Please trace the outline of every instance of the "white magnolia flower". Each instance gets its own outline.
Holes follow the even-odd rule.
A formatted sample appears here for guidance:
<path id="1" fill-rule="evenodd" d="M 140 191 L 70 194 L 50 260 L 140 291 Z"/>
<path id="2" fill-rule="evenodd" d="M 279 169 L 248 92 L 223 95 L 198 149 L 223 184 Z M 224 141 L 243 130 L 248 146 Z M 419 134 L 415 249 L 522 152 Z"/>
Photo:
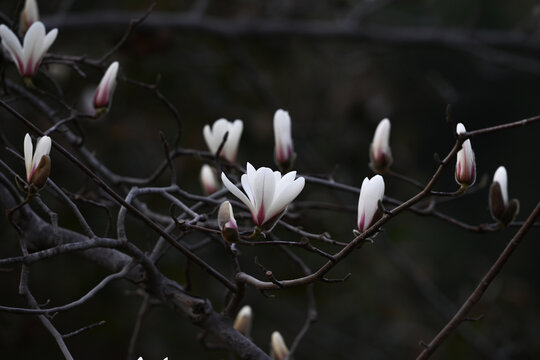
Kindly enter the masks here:
<path id="1" fill-rule="evenodd" d="M 507 173 L 504 166 L 500 166 L 496 171 L 493 178 L 493 182 L 490 189 L 489 204 L 492 217 L 502 225 L 506 225 L 515 218 L 519 211 L 519 201 L 515 199 L 510 200 L 508 194 L 508 188 Z"/>
<path id="2" fill-rule="evenodd" d="M 391 125 L 389 119 L 385 118 L 379 123 L 377 127 L 374 135 L 373 140 L 370 146 L 370 165 L 372 169 L 380 171 L 387 169 L 391 164 L 393 159 L 392 158 L 391 150 L 389 144 L 389 140 Z"/>
<path id="3" fill-rule="evenodd" d="M 220 156 L 232 162 L 235 161 L 239 144 L 243 129 L 243 122 L 237 119 L 233 122 L 230 122 L 224 118 L 216 120 L 212 126 L 206 125 L 203 129 L 203 134 L 208 147 L 210 151 L 215 154 L 217 151 L 223 140 L 224 135 L 228 132 L 228 138 L 221 151 Z"/>
<path id="4" fill-rule="evenodd" d="M 95 110 L 100 109 L 107 108 L 111 102 L 113 97 L 116 86 L 116 79 L 119 66 L 119 63 L 116 61 L 109 66 L 101 80 L 95 92 L 93 99 L 93 105 Z"/>
<path id="5" fill-rule="evenodd" d="M 204 164 L 201 168 L 200 176 L 200 180 L 203 188 L 203 192 L 207 195 L 212 194 L 221 188 L 221 184 L 220 184 L 215 170 L 209 164 Z"/>
<path id="6" fill-rule="evenodd" d="M 30 27 L 24 37 L 24 42 L 22 46 L 17 37 L 6 25 L 0 25 L 0 34 L 3 46 L 7 49 L 16 65 L 21 76 L 26 77 L 31 77 L 36 73 L 41 62 L 45 54 L 56 38 L 58 32 L 56 28 L 46 34 L 44 25 L 39 21 L 35 21 Z"/>
<path id="7" fill-rule="evenodd" d="M 286 174 L 282 177 L 281 173 L 277 171 L 273 172 L 270 168 L 262 167 L 256 170 L 250 163 L 247 163 L 247 173 L 241 176 L 241 181 L 245 194 L 241 191 L 222 173 L 221 178 L 226 188 L 246 205 L 251 213 L 253 221 L 258 227 L 270 221 L 274 223 L 285 211 L 288 205 L 297 197 L 304 187 L 306 180 L 302 177 L 295 179 L 297 171 L 292 171 Z"/>
<path id="8" fill-rule="evenodd" d="M 234 322 L 233 327 L 238 331 L 245 336 L 249 336 L 252 323 L 252 308 L 248 305 L 244 305 L 238 313 Z"/>
<path id="9" fill-rule="evenodd" d="M 280 168 L 286 170 L 292 168 L 295 156 L 291 132 L 291 120 L 288 112 L 280 109 L 275 112 L 273 123 L 275 142 L 275 161 Z"/>
<path id="10" fill-rule="evenodd" d="M 458 151 L 457 155 L 455 176 L 456 182 L 463 186 L 467 186 L 472 185 L 475 181 L 476 175 L 475 157 L 469 138 L 462 143 L 462 149 Z M 465 133 L 466 129 L 462 123 L 458 123 L 456 130 L 457 134 Z"/>
<path id="11" fill-rule="evenodd" d="M 224 201 L 220 206 L 218 213 L 218 226 L 221 231 L 222 236 L 225 241 L 229 243 L 236 243 L 239 239 L 239 235 L 237 223 L 234 217 L 234 214 L 232 206 L 229 201 Z"/>
<path id="12" fill-rule="evenodd" d="M 44 136 L 39 139 L 37 143 L 35 152 L 33 152 L 33 147 L 31 138 L 29 134 L 26 134 L 24 141 L 24 155 L 27 183 L 30 184 L 34 183 L 37 187 L 41 187 L 47 179 L 50 169 L 50 161 L 48 157 L 51 147 L 51 140 L 49 136 Z M 42 163 L 42 157 L 46 157 L 46 158 Z M 44 171 L 40 171 L 43 167 Z"/>
<path id="13" fill-rule="evenodd" d="M 370 179 L 365 178 L 362 184 L 359 197 L 358 210 L 357 224 L 359 232 L 363 232 L 378 220 L 377 215 L 379 211 L 378 202 L 383 200 L 385 186 L 383 178 L 379 175 L 376 175 Z"/>
<path id="14" fill-rule="evenodd" d="M 288 357 L 289 353 L 289 350 L 286 345 L 283 338 L 279 332 L 275 330 L 272 334 L 271 339 L 271 355 L 273 359 L 274 360 L 284 360 Z"/>
<path id="15" fill-rule="evenodd" d="M 22 33 L 25 33 L 31 25 L 35 22 L 39 20 L 39 12 L 36 0 L 26 0 L 25 5 L 20 15 L 20 25 Z"/>

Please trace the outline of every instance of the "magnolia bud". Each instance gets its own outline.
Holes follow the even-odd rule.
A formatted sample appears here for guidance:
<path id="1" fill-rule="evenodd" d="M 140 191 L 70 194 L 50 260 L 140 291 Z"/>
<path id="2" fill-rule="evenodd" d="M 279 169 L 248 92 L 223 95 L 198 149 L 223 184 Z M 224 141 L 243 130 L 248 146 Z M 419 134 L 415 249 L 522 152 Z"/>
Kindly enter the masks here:
<path id="1" fill-rule="evenodd" d="M 217 191 L 217 190 L 221 188 L 221 185 L 217 177 L 217 174 L 214 168 L 209 165 L 205 164 L 201 168 L 200 177 L 200 181 L 202 185 L 203 191 L 205 195 L 210 195 Z"/>
<path id="2" fill-rule="evenodd" d="M 370 167 L 376 172 L 383 172 L 388 169 L 391 164 L 393 160 L 389 143 L 389 139 L 391 127 L 390 121 L 386 118 L 379 123 L 377 127 L 374 135 L 373 140 L 370 146 Z"/>
<path id="3" fill-rule="evenodd" d="M 20 15 L 20 28 L 22 33 L 26 33 L 29 27 L 35 22 L 39 20 L 39 12 L 36 0 L 26 0 L 25 5 Z"/>
<path id="4" fill-rule="evenodd" d="M 232 327 L 245 336 L 249 336 L 251 328 L 252 322 L 252 310 L 250 306 L 246 305 L 239 311 Z"/>
<path id="5" fill-rule="evenodd" d="M 239 240 L 239 236 L 238 227 L 236 221 L 234 217 L 233 209 L 229 201 L 224 201 L 221 205 L 219 209 L 218 216 L 218 225 L 221 231 L 222 236 L 224 240 L 228 243 L 234 243 Z"/>
<path id="6" fill-rule="evenodd" d="M 358 230 L 362 233 L 383 216 L 379 208 L 379 202 L 384 198 L 385 185 L 383 177 L 379 175 L 376 175 L 370 179 L 365 178 L 362 184 L 359 197 L 358 207 L 357 224 Z"/>
<path id="7" fill-rule="evenodd" d="M 508 200 L 507 183 L 507 174 L 506 169 L 501 165 L 496 171 L 493 178 L 493 182 L 490 188 L 489 204 L 492 217 L 502 225 L 505 226 L 513 220 L 519 211 L 519 201 L 516 199 Z"/>
<path id="8" fill-rule="evenodd" d="M 476 177 L 476 172 L 475 157 L 469 138 L 462 143 L 462 149 L 458 151 L 457 156 L 456 163 L 455 178 L 457 183 L 465 187 L 472 185 L 475 181 Z M 462 123 L 457 124 L 456 133 L 458 134 L 465 133 L 466 129 Z"/>
<path id="9" fill-rule="evenodd" d="M 293 166 L 296 155 L 293 150 L 293 144 L 291 132 L 291 120 L 287 111 L 286 111 L 280 109 L 275 112 L 273 124 L 275 140 L 275 162 L 282 171 L 289 171 Z"/>
<path id="10" fill-rule="evenodd" d="M 93 100 L 93 105 L 96 111 L 102 111 L 106 109 L 110 104 L 112 100 L 116 86 L 116 81 L 119 64 L 116 60 L 109 66 L 96 89 Z"/>
<path id="11" fill-rule="evenodd" d="M 278 331 L 274 331 L 272 334 L 271 339 L 271 355 L 274 360 L 286 360 L 289 354 L 289 350 L 285 344 L 285 343 L 282 336 L 281 335 Z"/>
<path id="12" fill-rule="evenodd" d="M 49 155 L 52 143 L 50 137 L 46 136 L 41 137 L 37 142 L 35 152 L 33 152 L 33 148 L 32 141 L 29 134 L 26 134 L 24 141 L 24 155 L 26 171 L 26 178 L 28 185 L 32 185 L 37 188 L 41 188 L 45 183 L 49 175 L 51 167 L 51 161 Z"/>

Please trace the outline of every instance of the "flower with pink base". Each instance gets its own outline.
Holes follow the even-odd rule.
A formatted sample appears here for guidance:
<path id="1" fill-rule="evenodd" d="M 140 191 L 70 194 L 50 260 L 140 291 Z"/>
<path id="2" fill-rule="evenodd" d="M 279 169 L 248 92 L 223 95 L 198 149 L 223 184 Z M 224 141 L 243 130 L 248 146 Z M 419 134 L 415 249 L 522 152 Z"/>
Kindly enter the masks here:
<path id="1" fill-rule="evenodd" d="M 280 172 L 271 170 L 270 168 L 262 167 L 256 170 L 250 163 L 247 163 L 247 173 L 241 176 L 241 181 L 245 194 L 241 191 L 227 177 L 223 172 L 221 176 L 223 183 L 228 190 L 246 205 L 251 213 L 253 221 L 259 228 L 268 223 L 270 230 L 287 209 L 288 205 L 298 196 L 304 187 L 306 180 L 302 177 L 296 178 L 296 171 L 292 171 L 282 176 Z"/>
<path id="2" fill-rule="evenodd" d="M 96 110 L 103 109 L 107 108 L 111 102 L 116 86 L 116 79 L 119 65 L 118 62 L 113 62 L 109 67 L 105 73 L 98 86 L 95 92 L 93 99 L 93 105 Z"/>
<path id="3" fill-rule="evenodd" d="M 384 196 L 385 186 L 383 178 L 379 175 L 376 175 L 370 179 L 366 177 L 363 182 L 361 187 L 358 206 L 357 227 L 361 234 L 363 232 L 379 219 L 380 215 L 378 202 L 382 200 Z"/>
<path id="4" fill-rule="evenodd" d="M 45 54 L 55 40 L 58 32 L 56 28 L 46 34 L 45 27 L 40 21 L 36 21 L 31 25 L 26 33 L 22 46 L 16 35 L 4 24 L 0 25 L 0 36 L 2 39 L 2 43 L 9 53 L 14 61 L 21 76 L 28 78 L 34 76 L 38 69 Z"/>

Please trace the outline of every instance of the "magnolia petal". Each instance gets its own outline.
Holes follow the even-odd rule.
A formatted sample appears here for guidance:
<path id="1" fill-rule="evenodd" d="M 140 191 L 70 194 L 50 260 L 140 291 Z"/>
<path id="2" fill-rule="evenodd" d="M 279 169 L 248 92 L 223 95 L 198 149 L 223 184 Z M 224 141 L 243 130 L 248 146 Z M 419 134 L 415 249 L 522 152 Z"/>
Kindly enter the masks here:
<path id="1" fill-rule="evenodd" d="M 216 121 L 213 126 L 212 131 L 212 137 L 213 154 L 219 149 L 219 147 L 223 141 L 225 134 L 229 131 L 228 137 L 223 147 L 222 151 L 220 155 L 222 156 L 225 154 L 225 150 L 229 142 L 229 138 L 231 135 L 229 128 L 230 127 L 229 123 L 226 119 L 222 118 Z"/>
<path id="2" fill-rule="evenodd" d="M 248 161 L 246 168 L 246 172 L 247 173 L 242 176 L 242 184 L 244 188 L 248 187 L 249 191 L 249 192 L 248 196 L 253 204 L 255 209 L 256 207 L 255 192 L 254 190 L 256 185 L 258 175 L 256 170 Z"/>
<path id="3" fill-rule="evenodd" d="M 42 22 L 36 22 L 31 25 L 26 34 L 24 38 L 23 49 L 24 73 L 23 75 L 33 75 L 37 69 L 37 65 L 38 65 L 43 55 L 42 51 L 44 38 L 45 38 L 45 28 Z"/>
<path id="4" fill-rule="evenodd" d="M 253 195 L 253 204 L 256 211 L 256 221 L 257 225 L 262 225 L 262 224 L 266 218 L 266 213 L 265 206 L 270 207 L 272 199 L 275 185 L 273 177 L 269 168 L 262 167 L 256 170 L 255 175 L 250 177 L 248 173 L 248 179 Z"/>
<path id="5" fill-rule="evenodd" d="M 41 160 L 42 155 L 47 155 L 50 153 L 51 145 L 51 138 L 48 136 L 42 136 L 38 141 L 36 145 L 36 149 L 32 160 L 32 170 L 34 170 L 37 166 Z"/>
<path id="6" fill-rule="evenodd" d="M 221 176 L 222 181 L 225 187 L 234 195 L 247 206 L 252 213 L 254 212 L 254 208 L 251 202 L 248 198 L 243 192 L 238 189 L 238 187 L 231 182 L 223 172 Z"/>
<path id="7" fill-rule="evenodd" d="M 271 218 L 283 211 L 300 193 L 303 189 L 305 185 L 305 180 L 302 176 L 288 185 L 280 194 L 275 196 L 272 204 L 268 211 L 267 217 Z"/>
<path id="8" fill-rule="evenodd" d="M 499 166 L 501 167 L 498 167 L 495 173 L 493 178 L 493 182 L 498 182 L 500 186 L 502 196 L 505 206 L 509 205 L 508 204 L 508 200 L 507 179 L 507 174 L 506 170 L 504 166 Z"/>
<path id="9" fill-rule="evenodd" d="M 254 202 L 253 192 L 249 183 L 247 174 L 243 174 L 241 177 L 241 183 L 244 191 L 248 197 L 251 203 L 253 204 Z"/>
<path id="10" fill-rule="evenodd" d="M 47 52 L 50 47 L 54 42 L 56 39 L 58 32 L 59 31 L 55 28 L 51 30 L 50 30 L 45 37 L 43 42 L 42 51 L 42 56 Z"/>
<path id="11" fill-rule="evenodd" d="M 20 73 L 22 73 L 24 64 L 24 58 L 23 49 L 17 37 L 6 25 L 2 24 L 0 27 L 0 35 L 2 38 L 2 43 L 9 53 L 16 64 L 18 69 Z"/>
<path id="12" fill-rule="evenodd" d="M 215 153 L 216 150 L 217 152 L 217 147 L 214 151 L 212 136 L 212 134 L 211 129 L 209 125 L 205 125 L 203 129 L 203 136 L 208 147 L 210 151 L 210 152 Z"/>
<path id="13" fill-rule="evenodd" d="M 385 186 L 382 176 L 376 175 L 370 180 L 367 178 L 364 179 L 360 192 L 358 208 L 358 216 L 357 220 L 358 228 L 361 232 L 370 226 L 373 219 L 378 209 L 378 202 L 383 199 Z"/>
<path id="14" fill-rule="evenodd" d="M 24 141 L 24 156 L 26 173 L 27 181 L 31 180 L 30 179 L 31 174 L 32 170 L 32 161 L 33 147 L 31 138 L 28 132 L 25 136 Z"/>
<path id="15" fill-rule="evenodd" d="M 275 172 L 276 178 L 279 177 L 279 179 L 276 183 L 275 196 L 280 196 L 281 193 L 292 183 L 293 183 L 296 177 L 296 171 L 292 171 L 281 177 L 281 176 L 280 172 Z"/>
<path id="16" fill-rule="evenodd" d="M 360 231 L 363 231 L 363 221 L 365 217 L 365 206 L 367 194 L 367 191 L 363 191 L 361 190 L 367 188 L 367 184 L 369 183 L 369 179 L 366 177 L 363 181 L 361 187 L 359 198 L 358 207 L 358 217 L 357 215 L 358 223 L 358 227 Z"/>
<path id="17" fill-rule="evenodd" d="M 229 132 L 228 139 L 226 145 L 224 148 L 225 153 L 224 157 L 232 162 L 235 161 L 240 140 L 243 130 L 243 124 L 242 120 L 237 119 L 230 125 L 228 130 Z"/>

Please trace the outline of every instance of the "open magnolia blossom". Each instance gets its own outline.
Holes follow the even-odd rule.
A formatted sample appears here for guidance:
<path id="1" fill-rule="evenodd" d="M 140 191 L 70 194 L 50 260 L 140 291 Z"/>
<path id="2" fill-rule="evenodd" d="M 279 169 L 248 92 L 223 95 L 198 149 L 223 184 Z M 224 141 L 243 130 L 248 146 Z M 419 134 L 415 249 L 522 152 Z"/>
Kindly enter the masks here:
<path id="1" fill-rule="evenodd" d="M 213 126 L 206 125 L 203 129 L 203 135 L 210 151 L 215 154 L 223 141 L 224 136 L 228 131 L 228 137 L 219 155 L 228 160 L 234 162 L 236 158 L 238 148 L 243 129 L 243 124 L 242 120 L 236 120 L 232 122 L 222 118 L 214 122 Z"/>
<path id="2" fill-rule="evenodd" d="M 35 152 L 33 152 L 33 148 L 32 141 L 29 134 L 26 134 L 24 141 L 24 155 L 27 183 L 35 186 L 38 188 L 42 187 L 46 181 L 50 172 L 50 160 L 49 155 L 51 147 L 51 141 L 50 137 L 46 136 L 41 137 L 37 142 Z"/>
<path id="3" fill-rule="evenodd" d="M 221 231 L 222 236 L 224 240 L 228 243 L 236 243 L 239 239 L 239 235 L 237 223 L 234 217 L 234 214 L 232 206 L 229 201 L 224 201 L 220 206 L 218 213 L 218 226 Z"/>
<path id="4" fill-rule="evenodd" d="M 298 196 L 304 187 L 306 180 L 302 177 L 296 179 L 296 171 L 289 172 L 282 177 L 281 173 L 277 171 L 273 172 L 270 168 L 262 167 L 256 170 L 250 163 L 247 163 L 247 173 L 241 176 L 241 181 L 245 194 L 236 187 L 227 177 L 223 172 L 221 176 L 223 183 L 228 190 L 246 205 L 251 213 L 253 221 L 257 226 L 262 227 L 263 224 L 270 223 L 270 230 L 277 221 L 286 210 L 287 206 Z"/>
<path id="5" fill-rule="evenodd" d="M 275 159 L 276 163 L 281 169 L 285 171 L 292 168 L 296 155 L 293 150 L 293 144 L 291 132 L 291 120 L 288 112 L 280 109 L 275 112 L 273 123 L 275 142 Z"/>
<path id="6" fill-rule="evenodd" d="M 286 360 L 289 354 L 289 350 L 286 345 L 283 338 L 279 332 L 278 331 L 274 331 L 271 336 L 271 355 L 273 360 Z"/>
<path id="7" fill-rule="evenodd" d="M 5 25 L 0 25 L 0 34 L 3 46 L 7 49 L 16 65 L 21 76 L 26 77 L 31 77 L 36 73 L 45 54 L 55 40 L 58 32 L 56 28 L 46 34 L 45 27 L 40 21 L 36 21 L 29 28 L 24 37 L 24 41 L 22 47 L 17 36 Z"/>
<path id="8" fill-rule="evenodd" d="M 496 171 L 494 175 L 492 184 L 490 188 L 490 193 L 489 202 L 491 214 L 493 218 L 503 225 L 506 225 L 513 220 L 519 211 L 519 201 L 516 199 L 509 200 L 507 185 L 507 173 L 504 166 L 500 166 Z"/>
<path id="9" fill-rule="evenodd" d="M 374 135 L 373 140 L 370 146 L 370 167 L 375 171 L 383 171 L 387 169 L 391 164 L 393 160 L 389 144 L 389 140 L 391 125 L 389 119 L 385 118 L 379 123 L 377 127 Z"/>
<path id="10" fill-rule="evenodd" d="M 20 15 L 20 26 L 22 33 L 25 33 L 33 23 L 39 20 L 39 12 L 36 0 L 26 0 L 25 5 Z"/>
<path id="11" fill-rule="evenodd" d="M 208 164 L 204 164 L 201 168 L 200 177 L 201 184 L 205 195 L 211 195 L 222 187 L 217 177 L 216 170 Z"/>
<path id="12" fill-rule="evenodd" d="M 476 177 L 476 172 L 475 157 L 469 138 L 462 143 L 462 149 L 458 151 L 457 155 L 455 175 L 456 182 L 464 187 L 472 185 L 475 181 Z M 462 123 L 457 124 L 456 133 L 458 134 L 465 133 L 466 129 Z"/>
<path id="13" fill-rule="evenodd" d="M 119 66 L 119 63 L 116 61 L 109 66 L 101 80 L 95 92 L 93 99 L 93 105 L 95 110 L 107 108 L 111 102 L 113 97 L 116 86 L 116 79 Z"/>
<path id="14" fill-rule="evenodd" d="M 244 305 L 238 313 L 234 322 L 233 327 L 239 332 L 245 336 L 249 336 L 252 323 L 252 308 L 248 305 Z"/>
<path id="15" fill-rule="evenodd" d="M 383 199 L 385 188 L 384 180 L 381 175 L 376 175 L 370 179 L 365 178 L 362 184 L 359 197 L 358 208 L 357 226 L 360 233 L 364 232 L 367 229 L 380 218 L 380 212 L 378 204 Z"/>

